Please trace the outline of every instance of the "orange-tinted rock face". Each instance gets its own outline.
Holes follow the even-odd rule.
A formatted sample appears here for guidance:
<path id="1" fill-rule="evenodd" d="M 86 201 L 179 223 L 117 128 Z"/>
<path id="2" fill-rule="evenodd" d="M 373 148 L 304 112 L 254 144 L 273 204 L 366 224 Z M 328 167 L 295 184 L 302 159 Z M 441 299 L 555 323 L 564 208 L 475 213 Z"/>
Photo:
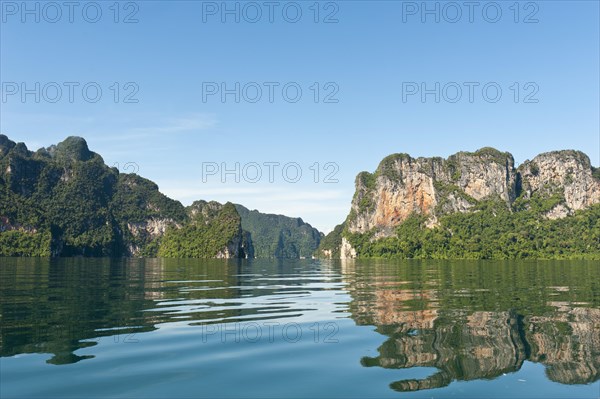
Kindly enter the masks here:
<path id="1" fill-rule="evenodd" d="M 379 227 L 395 226 L 408 218 L 411 214 L 416 213 L 427 215 L 431 214 L 436 203 L 433 185 L 433 179 L 420 173 L 400 189 L 395 191 L 391 190 L 387 190 L 385 186 L 379 190 L 379 197 L 375 213 L 375 225 Z"/>
<path id="2" fill-rule="evenodd" d="M 439 158 L 419 158 L 415 159 L 403 154 L 392 155 L 381 162 L 374 175 L 362 173 L 356 180 L 356 193 L 352 205 L 353 217 L 349 219 L 348 228 L 350 232 L 365 232 L 375 228 L 386 236 L 386 231 L 401 223 L 414 214 L 427 216 L 430 225 L 435 225 L 437 218 L 440 214 L 455 212 L 467 212 L 472 206 L 472 202 L 483 199 L 497 197 L 509 203 L 514 200 L 516 192 L 516 181 L 513 157 L 509 153 L 489 152 L 459 153 L 450 157 L 446 160 Z"/>

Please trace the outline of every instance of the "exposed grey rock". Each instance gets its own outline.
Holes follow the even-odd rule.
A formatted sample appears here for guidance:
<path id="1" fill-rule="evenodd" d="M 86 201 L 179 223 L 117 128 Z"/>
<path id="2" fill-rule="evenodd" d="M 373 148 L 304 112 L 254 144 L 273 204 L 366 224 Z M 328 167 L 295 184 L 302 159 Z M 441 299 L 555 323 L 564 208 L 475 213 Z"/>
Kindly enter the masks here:
<path id="1" fill-rule="evenodd" d="M 524 162 L 518 169 L 522 182 L 523 197 L 529 198 L 536 194 L 544 196 L 560 195 L 565 199 L 562 209 L 552 213 L 549 217 L 563 217 L 573 213 L 573 211 L 584 209 L 592 205 L 600 202 L 600 180 L 593 177 L 591 164 L 588 156 L 581 152 L 575 151 L 558 151 L 539 154 L 533 160 Z"/>

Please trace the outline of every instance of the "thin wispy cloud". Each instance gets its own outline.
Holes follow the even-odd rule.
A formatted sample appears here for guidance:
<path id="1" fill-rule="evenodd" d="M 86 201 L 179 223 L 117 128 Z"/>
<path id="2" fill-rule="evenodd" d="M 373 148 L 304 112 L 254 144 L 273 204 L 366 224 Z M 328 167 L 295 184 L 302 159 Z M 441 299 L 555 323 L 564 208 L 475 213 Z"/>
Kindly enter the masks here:
<path id="1" fill-rule="evenodd" d="M 97 138 L 97 141 L 120 141 L 137 140 L 160 136 L 202 131 L 210 129 L 216 126 L 218 122 L 215 116 L 211 114 L 195 114 L 189 116 L 173 118 L 158 119 L 153 121 L 148 121 L 146 117 L 145 120 L 139 124 L 143 126 L 136 126 L 123 129 L 115 135 L 102 136 Z"/>
<path id="2" fill-rule="evenodd" d="M 176 118 L 168 118 L 163 124 L 159 124 L 155 126 L 148 126 L 129 129 L 129 132 L 143 134 L 156 134 L 177 133 L 193 131 L 204 130 L 217 126 L 217 121 L 214 115 L 206 114 L 198 114 L 190 117 Z"/>

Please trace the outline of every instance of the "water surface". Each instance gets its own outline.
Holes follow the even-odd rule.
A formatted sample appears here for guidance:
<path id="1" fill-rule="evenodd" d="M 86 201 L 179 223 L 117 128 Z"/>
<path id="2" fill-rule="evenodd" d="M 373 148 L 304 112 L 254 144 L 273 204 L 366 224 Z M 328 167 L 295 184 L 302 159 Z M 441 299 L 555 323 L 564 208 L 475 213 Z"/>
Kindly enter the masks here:
<path id="1" fill-rule="evenodd" d="M 0 397 L 72 398 L 327 397 L 397 397 L 600 398 L 600 268 L 594 262 L 338 261 L 281 261 L 53 259 L 0 258 Z"/>

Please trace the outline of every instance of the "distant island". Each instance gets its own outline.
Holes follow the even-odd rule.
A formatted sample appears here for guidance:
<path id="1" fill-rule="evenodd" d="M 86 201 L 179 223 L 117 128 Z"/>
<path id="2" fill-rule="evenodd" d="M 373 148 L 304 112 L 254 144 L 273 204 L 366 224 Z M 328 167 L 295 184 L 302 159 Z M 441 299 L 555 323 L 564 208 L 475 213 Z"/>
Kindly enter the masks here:
<path id="1" fill-rule="evenodd" d="M 28 150 L 24 143 L 15 143 L 4 135 L 0 135 L 0 256 L 24 256 L 165 257 L 198 258 L 300 258 L 313 256 L 324 234 L 300 219 L 251 211 L 240 205 L 199 200 L 187 207 L 161 193 L 156 184 L 133 173 L 120 173 L 118 169 L 107 166 L 100 155 L 90 151 L 85 140 L 79 137 L 69 137 L 59 144 L 33 152 Z"/>
<path id="2" fill-rule="evenodd" d="M 406 154 L 394 154 L 385 158 L 374 173 L 362 172 L 356 177 L 356 189 L 349 214 L 344 222 L 322 240 L 318 255 L 328 258 L 358 258 L 363 257 L 445 259 L 513 259 L 517 258 L 560 259 L 600 259 L 600 170 L 591 166 L 589 157 L 581 152 L 569 150 L 543 153 L 515 168 L 513 155 L 489 147 L 472 153 L 460 152 L 447 158 L 413 158 Z"/>
<path id="3" fill-rule="evenodd" d="M 573 258 L 600 259 L 600 170 L 591 166 L 589 158 L 581 152 L 569 150 L 541 154 L 516 168 L 511 154 L 486 147 L 473 153 L 460 152 L 447 158 L 413 158 L 406 154 L 394 154 L 385 158 L 374 173 L 362 172 L 356 177 L 356 190 L 347 219 L 326 236 L 299 218 L 261 213 L 238 204 L 199 200 L 187 207 L 161 193 L 155 183 L 132 173 L 120 173 L 118 169 L 107 166 L 101 156 L 91 151 L 83 137 L 69 137 L 59 144 L 32 152 L 22 143 L 16 143 L 0 134 L 0 256 L 56 256 L 211 258 L 364 258 L 368 257 L 458 259 Z"/>

